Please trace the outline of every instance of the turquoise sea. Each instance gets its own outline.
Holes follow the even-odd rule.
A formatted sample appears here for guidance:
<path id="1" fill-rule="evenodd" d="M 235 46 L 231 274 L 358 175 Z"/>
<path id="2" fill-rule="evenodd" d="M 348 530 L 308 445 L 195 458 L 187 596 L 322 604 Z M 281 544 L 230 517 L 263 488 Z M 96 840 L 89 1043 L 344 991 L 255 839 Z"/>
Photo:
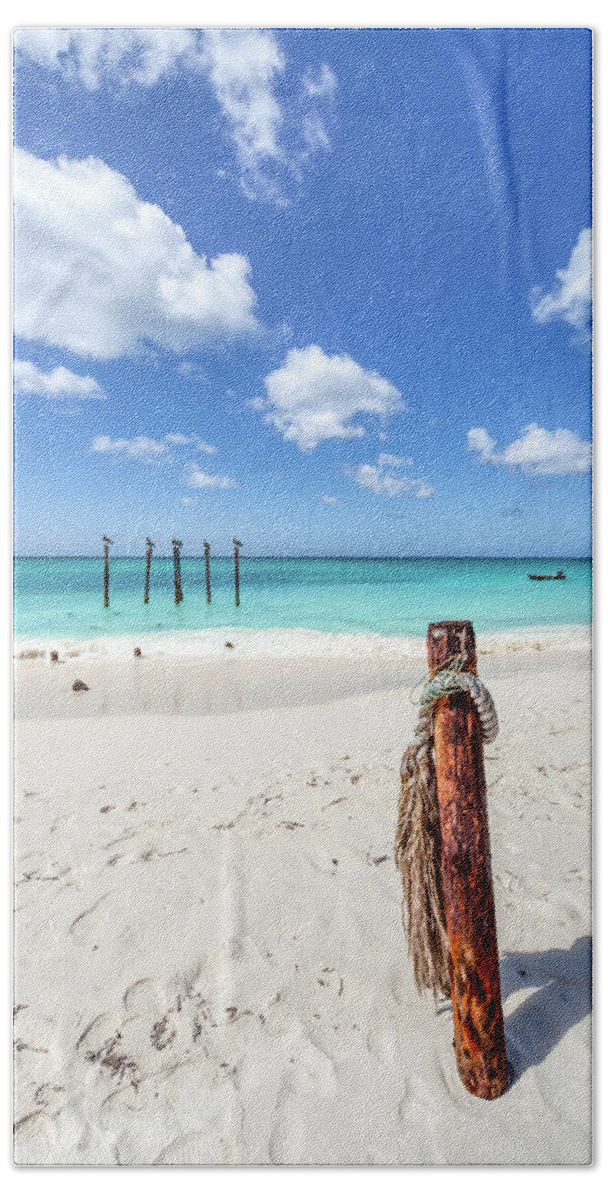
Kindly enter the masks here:
<path id="1" fill-rule="evenodd" d="M 110 565 L 110 608 L 103 607 L 103 562 L 101 558 L 20 558 L 15 561 L 15 635 L 16 639 L 81 638 L 209 629 L 228 626 L 259 630 L 296 628 L 338 633 L 370 632 L 387 635 L 422 636 L 430 621 L 461 618 L 473 620 L 476 630 L 490 632 L 526 626 L 588 624 L 591 619 L 591 562 L 587 559 L 361 559 L 241 558 L 241 605 L 234 607 L 233 559 L 211 559 L 212 603 L 206 604 L 203 559 L 182 558 L 183 604 L 176 606 L 173 599 L 173 561 L 168 558 L 153 559 L 149 605 L 143 605 L 145 559 L 113 558 Z M 528 573 L 552 574 L 561 568 L 568 576 L 564 582 L 530 582 Z"/>

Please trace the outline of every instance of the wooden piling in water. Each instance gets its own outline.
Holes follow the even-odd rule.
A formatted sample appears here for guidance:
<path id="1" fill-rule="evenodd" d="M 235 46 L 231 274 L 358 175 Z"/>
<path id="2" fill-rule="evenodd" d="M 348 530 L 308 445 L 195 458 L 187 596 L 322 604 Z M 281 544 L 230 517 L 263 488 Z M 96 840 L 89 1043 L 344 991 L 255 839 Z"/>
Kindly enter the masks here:
<path id="1" fill-rule="evenodd" d="M 243 545 L 233 536 L 234 554 L 234 568 L 235 590 L 235 606 L 240 606 L 240 586 L 239 563 L 239 549 Z"/>
<path id="2" fill-rule="evenodd" d="M 211 603 L 210 567 L 210 546 L 208 542 L 204 541 L 205 574 L 206 597 L 207 603 Z"/>
<path id="3" fill-rule="evenodd" d="M 148 538 L 146 538 L 146 565 L 145 576 L 144 599 L 144 604 L 149 604 L 149 589 L 152 551 L 154 547 L 154 543 Z"/>
<path id="4" fill-rule="evenodd" d="M 113 542 L 105 533 L 102 537 L 104 545 L 104 606 L 109 607 L 109 546 L 113 544 Z"/>
<path id="5" fill-rule="evenodd" d="M 503 1016 L 501 1000 L 481 728 L 476 709 L 468 693 L 462 692 L 440 698 L 434 712 L 434 746 L 438 805 L 441 834 L 441 866 L 446 928 L 449 944 L 449 968 L 454 1026 L 454 1045 L 458 1072 L 466 1088 L 476 1096 L 491 1100 L 504 1094 L 508 1085 Z M 474 630 L 469 621 L 453 621 L 429 625 L 427 639 L 428 665 L 432 675 L 459 655 L 464 658 L 463 670 L 477 674 Z"/>
<path id="6" fill-rule="evenodd" d="M 183 593 L 181 583 L 181 575 L 180 550 L 183 544 L 181 540 L 177 538 L 172 538 L 173 549 L 174 571 L 174 596 L 176 605 L 183 601 Z"/>

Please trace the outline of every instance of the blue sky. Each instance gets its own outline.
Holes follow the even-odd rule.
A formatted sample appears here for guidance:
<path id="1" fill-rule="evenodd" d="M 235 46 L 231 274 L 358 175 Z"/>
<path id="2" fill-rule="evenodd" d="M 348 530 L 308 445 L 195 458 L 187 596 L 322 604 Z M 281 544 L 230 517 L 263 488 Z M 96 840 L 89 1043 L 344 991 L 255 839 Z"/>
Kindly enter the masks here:
<path id="1" fill-rule="evenodd" d="M 236 532 L 250 554 L 587 554 L 590 540 L 590 35 L 585 30 L 346 30 L 214 31 L 142 30 L 26 30 L 16 35 L 15 279 L 16 543 L 17 553 L 97 553 L 102 531 L 114 537 L 116 553 L 139 553 L 148 534 L 162 551 L 178 533 L 187 553 L 199 554 L 203 537 L 226 554 Z"/>

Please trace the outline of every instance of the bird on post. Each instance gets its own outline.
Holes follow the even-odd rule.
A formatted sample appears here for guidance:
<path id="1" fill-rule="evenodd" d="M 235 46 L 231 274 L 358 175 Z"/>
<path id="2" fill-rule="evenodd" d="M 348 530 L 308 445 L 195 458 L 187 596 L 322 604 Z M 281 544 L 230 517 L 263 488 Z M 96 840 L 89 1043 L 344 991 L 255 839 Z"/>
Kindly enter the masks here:
<path id="1" fill-rule="evenodd" d="M 109 546 L 114 544 L 112 539 L 108 537 L 108 535 L 103 534 L 102 538 L 104 545 L 104 606 L 109 607 Z"/>
<path id="2" fill-rule="evenodd" d="M 181 582 L 180 549 L 184 543 L 178 538 L 172 538 L 173 549 L 174 569 L 174 596 L 176 605 L 183 601 L 183 594 Z"/>
<path id="3" fill-rule="evenodd" d="M 242 544 L 233 534 L 234 558 L 235 582 L 235 606 L 239 607 L 240 601 L 240 590 L 239 567 L 239 550 L 242 546 Z"/>
<path id="4" fill-rule="evenodd" d="M 210 571 L 210 544 L 206 541 L 203 542 L 205 562 L 205 574 L 206 596 L 207 604 L 211 602 Z"/>
<path id="5" fill-rule="evenodd" d="M 145 579 L 144 600 L 144 604 L 148 604 L 149 600 L 149 591 L 150 573 L 152 553 L 154 546 L 154 544 L 148 536 L 146 539 L 146 566 Z"/>

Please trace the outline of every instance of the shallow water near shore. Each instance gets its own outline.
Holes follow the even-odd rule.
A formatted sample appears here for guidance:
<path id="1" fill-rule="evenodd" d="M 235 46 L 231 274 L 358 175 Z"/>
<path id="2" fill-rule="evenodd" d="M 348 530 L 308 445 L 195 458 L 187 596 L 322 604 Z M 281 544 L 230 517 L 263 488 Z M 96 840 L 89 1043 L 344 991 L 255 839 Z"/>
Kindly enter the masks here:
<path id="1" fill-rule="evenodd" d="M 591 617 L 591 562 L 586 559 L 300 559 L 241 558 L 241 604 L 235 608 L 232 559 L 212 559 L 212 603 L 206 604 L 203 559 L 182 559 L 183 603 L 176 607 L 173 597 L 173 560 L 153 559 L 149 605 L 143 606 L 144 558 L 114 558 L 110 563 L 110 607 L 103 608 L 103 562 L 101 558 L 22 558 L 15 561 L 15 635 L 18 640 L 57 637 L 83 639 L 219 629 L 306 629 L 327 633 L 373 633 L 387 636 L 422 637 L 430 621 L 465 617 L 473 621 L 477 631 L 496 631 L 534 626 L 589 624 Z M 563 582 L 532 582 L 528 574 L 552 574 L 561 568 L 568 576 Z"/>

